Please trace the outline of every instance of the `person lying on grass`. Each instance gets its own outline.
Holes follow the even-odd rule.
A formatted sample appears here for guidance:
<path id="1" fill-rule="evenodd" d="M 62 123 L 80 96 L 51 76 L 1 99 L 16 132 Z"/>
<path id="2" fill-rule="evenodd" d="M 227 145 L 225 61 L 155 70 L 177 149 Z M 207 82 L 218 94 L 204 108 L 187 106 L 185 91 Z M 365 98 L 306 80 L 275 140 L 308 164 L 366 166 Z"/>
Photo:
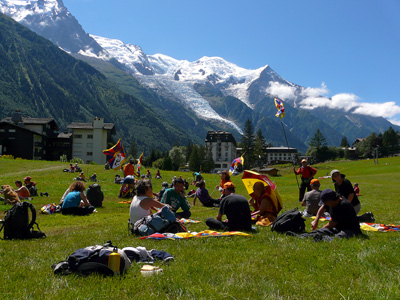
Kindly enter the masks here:
<path id="1" fill-rule="evenodd" d="M 235 187 L 232 182 L 224 183 L 224 191 L 223 189 L 224 196 L 221 202 L 219 212 L 216 219 L 210 218 L 206 219 L 206 224 L 210 229 L 215 230 L 242 231 L 251 231 L 251 217 L 250 208 L 247 199 L 243 196 L 235 194 Z M 227 220 L 222 221 L 222 216 L 226 214 Z"/>
<path id="2" fill-rule="evenodd" d="M 95 207 L 91 206 L 84 193 L 85 189 L 86 190 L 84 182 L 80 181 L 75 181 L 69 186 L 68 192 L 63 201 L 61 211 L 63 215 L 87 215 L 93 213 Z"/>
<path id="3" fill-rule="evenodd" d="M 173 188 L 167 189 L 164 193 L 161 202 L 170 205 L 177 218 L 181 219 L 182 218 L 190 218 L 191 214 L 190 210 L 190 206 L 184 194 L 184 181 L 180 178 L 176 178 L 173 182 Z M 178 208 L 182 208 L 183 212 L 177 212 Z"/>
<path id="4" fill-rule="evenodd" d="M 320 196 L 321 200 L 320 203 L 321 207 L 317 214 L 317 218 L 311 223 L 313 231 L 317 228 L 319 218 L 322 216 L 321 211 L 329 210 L 331 216 L 331 220 L 323 228 L 316 230 L 323 235 L 335 235 L 340 234 L 341 237 L 350 237 L 362 234 L 357 216 L 355 211 L 351 203 L 346 199 L 339 194 L 334 191 L 330 189 L 326 189 L 322 191 Z"/>
<path id="5" fill-rule="evenodd" d="M 156 210 L 169 205 L 161 203 L 158 201 L 153 199 L 153 195 L 152 184 L 151 180 L 147 179 L 142 179 L 137 182 L 135 186 L 136 194 L 133 198 L 130 207 L 130 223 L 133 224 L 140 219 L 151 214 L 152 214 L 152 209 Z"/>

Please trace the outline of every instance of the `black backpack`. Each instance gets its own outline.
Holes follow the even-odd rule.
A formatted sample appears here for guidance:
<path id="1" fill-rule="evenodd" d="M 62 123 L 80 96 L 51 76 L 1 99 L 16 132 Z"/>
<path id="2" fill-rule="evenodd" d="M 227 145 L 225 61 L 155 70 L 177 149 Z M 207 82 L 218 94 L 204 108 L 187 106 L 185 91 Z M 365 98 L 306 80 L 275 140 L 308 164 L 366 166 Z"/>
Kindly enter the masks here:
<path id="1" fill-rule="evenodd" d="M 4 229 L 4 239 L 25 239 L 47 237 L 40 229 L 36 222 L 36 211 L 33 205 L 29 202 L 20 202 L 15 204 L 11 209 L 7 211 L 0 231 Z M 38 231 L 33 230 L 33 225 L 36 224 Z M 31 221 L 29 221 L 29 210 L 31 213 Z"/>
<path id="2" fill-rule="evenodd" d="M 297 208 L 281 213 L 273 223 L 271 227 L 271 231 L 276 231 L 281 233 L 289 231 L 299 233 L 301 233 L 305 231 L 305 220 L 302 216 L 302 215 L 298 210 L 298 208 Z"/>
<path id="3" fill-rule="evenodd" d="M 87 190 L 87 198 L 91 205 L 95 207 L 101 207 L 104 199 L 104 194 L 101 190 L 101 188 L 99 184 L 95 183 L 91 185 L 90 185 Z"/>
<path id="4" fill-rule="evenodd" d="M 54 274 L 66 275 L 73 273 L 78 273 L 83 275 L 87 275 L 91 273 L 99 273 L 108 276 L 125 273 L 131 267 L 131 262 L 125 252 L 112 245 L 110 240 L 106 244 L 86 247 L 77 250 L 67 257 L 67 260 L 52 265 L 52 267 Z M 118 252 L 120 258 L 119 265 L 119 269 L 114 272 L 111 267 L 109 262 L 110 256 L 114 252 Z"/>

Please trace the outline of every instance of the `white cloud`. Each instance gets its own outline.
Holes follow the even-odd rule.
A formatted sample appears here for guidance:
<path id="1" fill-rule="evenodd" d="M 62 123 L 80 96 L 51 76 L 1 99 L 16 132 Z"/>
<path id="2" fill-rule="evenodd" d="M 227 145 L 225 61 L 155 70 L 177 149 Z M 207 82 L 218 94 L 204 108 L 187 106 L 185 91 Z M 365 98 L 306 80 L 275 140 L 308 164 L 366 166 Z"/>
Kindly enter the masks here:
<path id="1" fill-rule="evenodd" d="M 327 107 L 333 109 L 340 109 L 346 112 L 353 109 L 353 112 L 359 114 L 388 118 L 393 124 L 400 125 L 400 121 L 396 115 L 400 114 L 400 106 L 395 103 L 394 101 L 381 103 L 375 103 L 359 102 L 360 98 L 357 95 L 348 93 L 340 93 L 332 96 L 331 98 L 327 97 L 329 91 L 325 83 L 321 83 L 321 87 L 315 88 L 308 87 L 306 88 L 301 87 L 300 89 L 277 82 L 271 82 L 269 87 L 267 88 L 267 92 L 284 100 L 290 100 L 296 102 L 299 108 L 311 110 L 320 107 Z"/>
<path id="2" fill-rule="evenodd" d="M 272 95 L 280 98 L 283 100 L 295 100 L 296 96 L 296 88 L 292 86 L 284 85 L 286 84 L 281 84 L 278 82 L 270 82 L 269 86 L 266 90 L 266 92 Z"/>

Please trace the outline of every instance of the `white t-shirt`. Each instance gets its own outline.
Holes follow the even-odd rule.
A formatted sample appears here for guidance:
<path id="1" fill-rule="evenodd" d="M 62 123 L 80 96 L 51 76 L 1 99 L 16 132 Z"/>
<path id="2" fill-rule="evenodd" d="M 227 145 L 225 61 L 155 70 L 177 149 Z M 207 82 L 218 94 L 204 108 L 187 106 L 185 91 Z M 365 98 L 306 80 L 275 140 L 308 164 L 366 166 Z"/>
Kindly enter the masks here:
<path id="1" fill-rule="evenodd" d="M 132 200 L 130 207 L 130 223 L 133 224 L 140 219 L 146 216 L 151 214 L 151 210 L 150 209 L 146 210 L 141 207 L 140 204 L 142 200 L 148 198 L 148 196 L 137 196 L 135 195 Z"/>

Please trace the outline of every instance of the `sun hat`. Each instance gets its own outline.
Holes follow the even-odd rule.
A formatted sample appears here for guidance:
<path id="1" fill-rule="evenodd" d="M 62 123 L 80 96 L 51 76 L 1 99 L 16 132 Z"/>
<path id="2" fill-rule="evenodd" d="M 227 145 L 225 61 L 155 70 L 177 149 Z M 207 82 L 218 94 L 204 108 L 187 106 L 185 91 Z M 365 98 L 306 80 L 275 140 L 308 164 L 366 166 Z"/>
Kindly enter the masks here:
<path id="1" fill-rule="evenodd" d="M 332 170 L 330 173 L 331 178 L 333 174 L 336 173 L 340 173 L 340 171 L 336 169 Z"/>

